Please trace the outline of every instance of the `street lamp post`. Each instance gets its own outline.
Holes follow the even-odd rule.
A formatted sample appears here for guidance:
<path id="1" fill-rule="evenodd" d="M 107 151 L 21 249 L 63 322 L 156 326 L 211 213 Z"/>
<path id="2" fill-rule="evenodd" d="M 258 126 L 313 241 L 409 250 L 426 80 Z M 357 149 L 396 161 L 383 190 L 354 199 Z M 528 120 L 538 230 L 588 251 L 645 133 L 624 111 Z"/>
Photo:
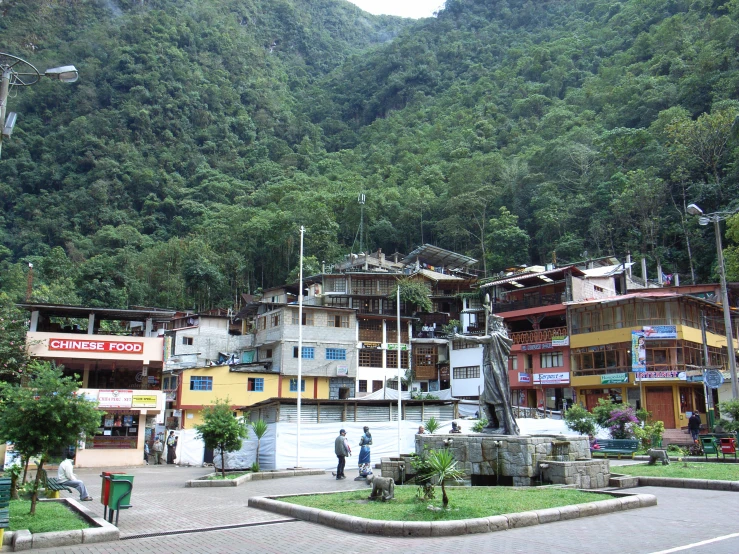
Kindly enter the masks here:
<path id="1" fill-rule="evenodd" d="M 720 229 L 720 221 L 729 217 L 737 212 L 716 212 L 708 214 L 704 214 L 703 210 L 695 204 L 691 204 L 686 208 L 689 214 L 695 216 L 699 216 L 699 224 L 705 226 L 712 222 L 714 224 L 721 289 L 724 320 L 727 343 L 727 350 L 732 388 L 732 396 L 734 400 L 739 399 L 739 386 L 737 382 L 737 375 L 731 318 L 727 287 Z"/>
<path id="2" fill-rule="evenodd" d="M 38 82 L 42 76 L 68 83 L 74 83 L 78 78 L 78 70 L 71 65 L 47 69 L 42 75 L 31 63 L 12 55 L 0 52 L 0 70 L 2 74 L 0 82 L 0 126 L 2 130 L 0 137 L 0 153 L 3 138 L 9 139 L 12 134 L 18 114 L 11 112 L 7 113 L 7 99 L 11 88 L 15 86 L 29 86 Z"/>

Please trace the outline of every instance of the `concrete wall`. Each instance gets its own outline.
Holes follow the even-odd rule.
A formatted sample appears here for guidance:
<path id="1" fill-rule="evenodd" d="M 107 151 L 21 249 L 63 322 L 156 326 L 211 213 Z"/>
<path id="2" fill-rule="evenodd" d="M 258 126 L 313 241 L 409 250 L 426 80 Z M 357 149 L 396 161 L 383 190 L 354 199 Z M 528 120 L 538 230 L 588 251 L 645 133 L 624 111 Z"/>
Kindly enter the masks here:
<path id="1" fill-rule="evenodd" d="M 483 350 L 482 346 L 471 348 L 456 350 L 450 344 L 450 383 L 452 395 L 456 397 L 467 396 L 478 396 L 483 389 L 484 385 L 484 380 L 482 366 L 482 362 Z M 454 379 L 454 367 L 480 366 L 480 377 L 476 379 Z"/>

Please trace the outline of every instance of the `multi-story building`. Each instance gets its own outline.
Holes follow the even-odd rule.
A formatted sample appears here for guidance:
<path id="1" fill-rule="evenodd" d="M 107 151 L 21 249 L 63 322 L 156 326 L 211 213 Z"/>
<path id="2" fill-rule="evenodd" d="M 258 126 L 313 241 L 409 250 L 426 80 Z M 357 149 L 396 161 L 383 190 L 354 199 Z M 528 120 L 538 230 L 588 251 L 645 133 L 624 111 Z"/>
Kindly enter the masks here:
<path id="1" fill-rule="evenodd" d="M 696 296 L 715 295 L 708 290 L 717 286 L 697 287 L 683 287 L 635 292 L 615 297 L 567 304 L 568 333 L 570 342 L 572 376 L 571 383 L 577 394 L 577 401 L 589 409 L 596 405 L 599 398 L 607 398 L 649 410 L 655 419 L 663 421 L 667 429 L 687 426 L 688 413 L 696 409 L 705 414 L 706 400 L 700 376 L 705 366 L 727 368 L 726 341 L 721 306 Z M 636 346 L 639 335 L 644 337 L 644 360 L 638 360 L 634 352 L 641 347 Z M 703 359 L 702 323 L 706 325 L 706 345 L 708 360 Z M 714 392 L 714 401 L 718 400 L 718 393 Z"/>
<path id="2" fill-rule="evenodd" d="M 66 375 L 75 375 L 83 383 L 79 393 L 98 402 L 101 420 L 98 433 L 79 447 L 75 463 L 80 467 L 114 467 L 142 465 L 145 436 L 153 431 L 155 424 L 163 420 L 164 396 L 161 390 L 163 359 L 163 337 L 157 330 L 158 325 L 173 315 L 173 311 L 147 309 L 125 310 L 27 303 L 18 305 L 30 312 L 30 325 L 27 337 L 30 354 L 34 357 L 53 362 L 62 367 Z"/>

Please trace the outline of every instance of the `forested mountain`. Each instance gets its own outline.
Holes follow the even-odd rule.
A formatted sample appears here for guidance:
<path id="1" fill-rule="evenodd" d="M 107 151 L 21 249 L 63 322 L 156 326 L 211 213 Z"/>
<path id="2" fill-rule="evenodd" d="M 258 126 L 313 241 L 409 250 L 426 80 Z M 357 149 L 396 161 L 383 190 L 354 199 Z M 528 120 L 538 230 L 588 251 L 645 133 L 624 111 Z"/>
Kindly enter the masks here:
<path id="1" fill-rule="evenodd" d="M 573 261 L 601 255 L 648 257 L 652 275 L 657 261 L 685 282 L 716 279 L 714 234 L 685 213 L 686 204 L 696 202 L 706 211 L 731 210 L 738 193 L 736 119 L 739 114 L 739 3 L 733 0 L 449 0 L 437 17 L 415 21 L 369 15 L 341 0 L 7 0 L 0 5 L 3 50 L 43 68 L 74 62 L 82 77 L 72 86 L 49 82 L 11 91 L 8 108 L 21 114 L 11 141 L 4 141 L 0 169 L 0 288 L 17 300 L 25 295 L 27 262 L 35 263 L 33 300 L 113 306 L 150 305 L 178 308 L 229 305 L 239 293 L 284 282 L 297 266 L 299 226 L 304 225 L 308 272 L 358 249 L 359 193 L 364 191 L 368 248 L 406 252 L 424 241 L 480 258 L 488 275 L 513 264 Z M 729 227 L 727 253 L 735 279 L 739 266 L 731 241 L 739 241 L 739 224 Z"/>

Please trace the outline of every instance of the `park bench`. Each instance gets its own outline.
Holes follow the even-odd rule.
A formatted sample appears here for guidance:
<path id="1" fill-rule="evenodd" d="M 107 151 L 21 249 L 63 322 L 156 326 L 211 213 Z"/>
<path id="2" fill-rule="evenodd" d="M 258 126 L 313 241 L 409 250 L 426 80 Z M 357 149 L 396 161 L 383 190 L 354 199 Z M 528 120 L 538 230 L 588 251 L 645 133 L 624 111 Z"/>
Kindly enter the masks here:
<path id="1" fill-rule="evenodd" d="M 617 455 L 619 460 L 623 454 L 632 458 L 639 447 L 639 441 L 635 439 L 597 439 L 596 443 L 599 448 L 591 449 L 591 455 L 600 454 L 607 458 L 610 455 Z"/>
<path id="2" fill-rule="evenodd" d="M 2 537 L 2 532 L 9 527 L 9 504 L 11 492 L 11 479 L 7 478 L 0 478 L 0 537 Z"/>
<path id="3" fill-rule="evenodd" d="M 49 478 L 46 470 L 41 468 L 40 472 L 41 478 L 40 476 L 41 487 L 45 489 L 48 498 L 60 498 L 59 491 L 64 490 L 68 492 L 72 492 L 72 489 L 60 483 L 58 479 L 54 478 Z"/>

